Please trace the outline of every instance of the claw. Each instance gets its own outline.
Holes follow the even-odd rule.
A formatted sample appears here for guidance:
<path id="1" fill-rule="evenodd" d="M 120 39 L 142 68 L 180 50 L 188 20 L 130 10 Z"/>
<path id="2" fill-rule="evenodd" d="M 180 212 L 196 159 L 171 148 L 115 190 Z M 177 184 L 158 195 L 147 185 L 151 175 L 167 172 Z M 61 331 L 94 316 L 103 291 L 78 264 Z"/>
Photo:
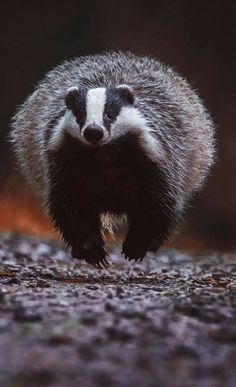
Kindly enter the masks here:
<path id="1" fill-rule="evenodd" d="M 105 258 L 104 257 L 103 261 L 106 267 L 109 267 L 109 261 Z"/>
<path id="2" fill-rule="evenodd" d="M 105 259 L 102 260 L 97 262 L 93 264 L 95 267 L 102 270 L 103 269 L 107 269 L 109 266 L 109 262 Z"/>
<path id="3" fill-rule="evenodd" d="M 105 258 L 101 259 L 103 260 L 91 262 L 92 261 L 86 261 L 93 266 L 95 266 L 95 267 L 100 269 L 104 269 L 108 268 L 110 264 L 109 263 L 107 259 Z"/>
<path id="4" fill-rule="evenodd" d="M 124 258 L 129 261 L 132 262 L 130 261 L 135 260 L 137 263 L 138 260 L 142 261 L 144 259 L 141 257 L 136 257 L 138 258 L 126 255 L 122 250 L 121 254 L 124 254 Z"/>
<path id="5" fill-rule="evenodd" d="M 99 261 L 100 268 L 102 269 L 106 269 L 106 267 L 103 262 L 102 260 L 100 263 Z"/>
<path id="6" fill-rule="evenodd" d="M 96 262 L 86 261 L 88 264 L 92 266 L 97 268 L 101 268 L 100 263 L 101 262 Z"/>
<path id="7" fill-rule="evenodd" d="M 107 268 L 107 265 L 103 259 L 100 263 L 100 264 L 104 270 L 105 269 Z"/>
<path id="8" fill-rule="evenodd" d="M 125 259 L 126 259 L 131 262 L 133 260 L 136 262 L 142 262 L 143 261 L 143 257 L 134 257 L 125 255 Z"/>
<path id="9" fill-rule="evenodd" d="M 110 256 L 108 255 L 110 254 L 106 251 L 105 250 L 106 255 L 103 259 L 103 262 L 106 264 L 107 268 L 110 264 L 106 257 Z"/>
<path id="10" fill-rule="evenodd" d="M 98 269 L 103 269 L 103 268 L 100 262 L 98 262 L 93 265 Z"/>

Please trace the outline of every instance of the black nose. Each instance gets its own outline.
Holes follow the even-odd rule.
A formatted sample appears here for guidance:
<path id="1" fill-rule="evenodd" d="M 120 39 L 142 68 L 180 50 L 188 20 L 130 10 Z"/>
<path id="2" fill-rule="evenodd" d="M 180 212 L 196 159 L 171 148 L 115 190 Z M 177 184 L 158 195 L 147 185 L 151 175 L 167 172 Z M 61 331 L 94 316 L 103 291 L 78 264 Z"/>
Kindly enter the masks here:
<path id="1" fill-rule="evenodd" d="M 103 134 L 103 129 L 99 126 L 94 124 L 87 127 L 84 131 L 84 137 L 87 141 L 91 143 L 95 143 L 99 142 L 102 138 L 104 133 Z"/>

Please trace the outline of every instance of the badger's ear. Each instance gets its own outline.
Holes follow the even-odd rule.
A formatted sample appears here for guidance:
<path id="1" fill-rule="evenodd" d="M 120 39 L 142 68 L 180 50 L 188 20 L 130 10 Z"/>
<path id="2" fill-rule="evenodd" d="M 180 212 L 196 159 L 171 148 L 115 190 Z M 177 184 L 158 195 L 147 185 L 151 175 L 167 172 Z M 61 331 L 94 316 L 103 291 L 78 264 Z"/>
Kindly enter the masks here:
<path id="1" fill-rule="evenodd" d="M 70 87 L 67 91 L 65 98 L 65 101 L 67 108 L 73 111 L 76 111 L 78 106 L 79 98 L 79 92 L 78 87 Z"/>
<path id="2" fill-rule="evenodd" d="M 117 86 L 117 88 L 119 92 L 122 97 L 128 104 L 132 105 L 134 102 L 134 95 L 132 90 L 129 86 L 124 84 L 125 85 L 121 85 Z"/>

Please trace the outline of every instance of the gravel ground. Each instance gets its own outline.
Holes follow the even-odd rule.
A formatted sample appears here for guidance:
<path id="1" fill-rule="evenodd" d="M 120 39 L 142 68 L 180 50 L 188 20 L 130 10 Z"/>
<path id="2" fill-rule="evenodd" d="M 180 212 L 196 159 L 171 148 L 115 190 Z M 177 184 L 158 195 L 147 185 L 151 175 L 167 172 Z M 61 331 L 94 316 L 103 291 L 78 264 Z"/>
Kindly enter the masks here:
<path id="1" fill-rule="evenodd" d="M 116 248 L 110 251 L 110 268 L 98 271 L 84 263 L 75 261 L 55 242 L 11 234 L 1 234 L 0 240 L 0 387 L 63 387 L 86 386 L 179 387 L 197 386 L 203 387 L 236 387 L 236 256 L 232 254 L 213 253 L 192 255 L 173 250 L 163 250 L 157 256 L 149 255 L 143 263 L 127 262 L 117 254 Z"/>

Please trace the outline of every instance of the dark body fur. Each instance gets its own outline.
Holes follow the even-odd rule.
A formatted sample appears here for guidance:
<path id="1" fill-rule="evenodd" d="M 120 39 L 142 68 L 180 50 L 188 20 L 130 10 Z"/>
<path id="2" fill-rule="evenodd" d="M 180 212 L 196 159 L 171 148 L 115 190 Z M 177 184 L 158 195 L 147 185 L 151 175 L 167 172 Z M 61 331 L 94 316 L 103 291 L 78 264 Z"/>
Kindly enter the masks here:
<path id="1" fill-rule="evenodd" d="M 52 151 L 49 157 L 50 172 L 51 178 L 55 183 L 51 189 L 48 203 L 50 213 L 55 222 L 56 227 L 60 229 L 64 239 L 69 246 L 73 246 L 72 255 L 86 259 L 89 263 L 94 263 L 105 255 L 105 251 L 102 247 L 104 243 L 102 239 L 100 217 L 101 213 L 108 213 L 116 215 L 127 214 L 129 222 L 129 231 L 123 247 L 124 254 L 131 259 L 143 258 L 148 249 L 157 249 L 169 234 L 177 220 L 174 216 L 173 200 L 168 194 L 168 187 L 161 171 L 155 163 L 147 159 L 132 133 L 120 138 L 115 145 L 108 145 L 94 149 L 89 148 L 67 135 L 62 148 L 56 151 Z M 167 198 L 165 202 L 161 201 L 163 196 Z"/>

